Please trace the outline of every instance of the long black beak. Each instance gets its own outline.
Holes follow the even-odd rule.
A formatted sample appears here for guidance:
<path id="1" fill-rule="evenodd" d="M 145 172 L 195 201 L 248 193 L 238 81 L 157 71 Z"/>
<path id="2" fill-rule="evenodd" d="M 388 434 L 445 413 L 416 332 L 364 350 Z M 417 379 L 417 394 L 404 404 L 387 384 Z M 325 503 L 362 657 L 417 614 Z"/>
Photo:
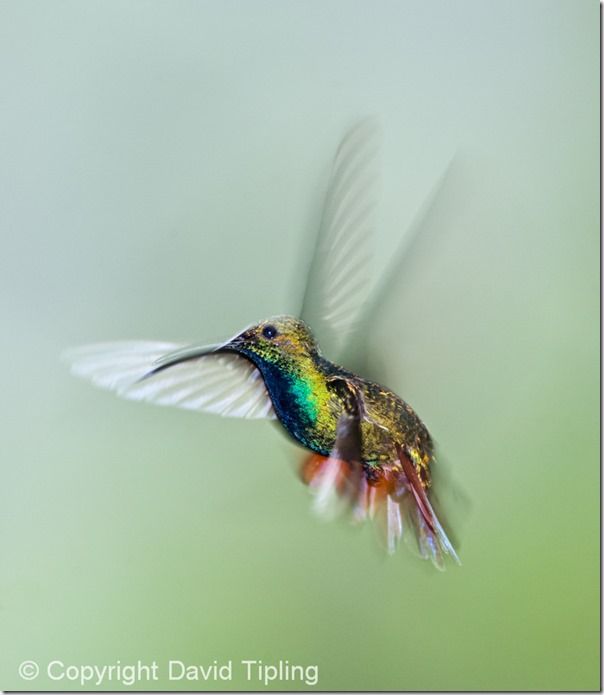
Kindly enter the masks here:
<path id="1" fill-rule="evenodd" d="M 157 360 L 154 364 L 152 369 L 143 376 L 140 380 L 141 381 L 162 371 L 177 364 L 211 354 L 233 351 L 238 352 L 244 346 L 249 335 L 248 331 L 244 331 L 231 339 L 223 343 L 207 345 L 193 345 L 168 353 Z"/>
<path id="2" fill-rule="evenodd" d="M 195 345 L 189 346 L 166 354 L 159 358 L 154 364 L 152 369 L 139 380 L 143 380 L 177 364 L 211 354 L 219 351 L 223 344 L 202 345 L 204 346 Z"/>
<path id="3" fill-rule="evenodd" d="M 247 337 L 247 332 L 244 332 L 234 337 L 219 347 L 218 351 L 222 350 L 229 351 L 238 351 L 246 345 L 248 336 Z"/>

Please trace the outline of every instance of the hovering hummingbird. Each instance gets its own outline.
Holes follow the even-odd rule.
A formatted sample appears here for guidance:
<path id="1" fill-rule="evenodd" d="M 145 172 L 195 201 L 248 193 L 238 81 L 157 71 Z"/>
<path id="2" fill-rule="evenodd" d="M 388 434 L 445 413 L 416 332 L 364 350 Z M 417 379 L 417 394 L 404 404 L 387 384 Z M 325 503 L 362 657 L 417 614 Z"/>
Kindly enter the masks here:
<path id="1" fill-rule="evenodd" d="M 302 477 L 315 494 L 315 509 L 325 512 L 342 503 L 350 507 L 354 520 L 361 521 L 378 515 L 383 521 L 389 552 L 393 552 L 404 533 L 413 532 L 420 555 L 443 570 L 445 555 L 460 563 L 457 555 L 440 523 L 429 499 L 434 448 L 429 432 L 414 410 L 391 390 L 333 362 L 323 352 L 312 331 L 311 325 L 338 357 L 355 352 L 361 368 L 367 352 L 363 318 L 375 313 L 381 291 L 367 275 L 374 230 L 373 216 L 376 205 L 376 165 L 380 132 L 372 120 L 360 123 L 347 134 L 337 150 L 299 319 L 292 316 L 275 316 L 248 327 L 221 344 L 184 346 L 178 344 L 144 341 L 104 343 L 77 348 L 67 353 L 73 374 L 90 379 L 97 386 L 113 390 L 123 397 L 233 417 L 275 419 L 298 444 L 311 452 L 302 467 Z"/>

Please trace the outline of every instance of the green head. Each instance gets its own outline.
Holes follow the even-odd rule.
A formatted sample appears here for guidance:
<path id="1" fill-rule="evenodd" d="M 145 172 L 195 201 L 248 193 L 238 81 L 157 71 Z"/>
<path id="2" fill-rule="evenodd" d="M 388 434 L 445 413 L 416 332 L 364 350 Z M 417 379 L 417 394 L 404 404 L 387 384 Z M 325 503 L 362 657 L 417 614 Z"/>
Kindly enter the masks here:
<path id="1" fill-rule="evenodd" d="M 252 361 L 263 371 L 272 367 L 282 370 L 297 372 L 309 360 L 314 360 L 320 351 L 309 327 L 302 320 L 289 316 L 284 315 L 270 318 L 246 329 L 223 346 L 226 349 L 233 350 L 245 356 Z"/>

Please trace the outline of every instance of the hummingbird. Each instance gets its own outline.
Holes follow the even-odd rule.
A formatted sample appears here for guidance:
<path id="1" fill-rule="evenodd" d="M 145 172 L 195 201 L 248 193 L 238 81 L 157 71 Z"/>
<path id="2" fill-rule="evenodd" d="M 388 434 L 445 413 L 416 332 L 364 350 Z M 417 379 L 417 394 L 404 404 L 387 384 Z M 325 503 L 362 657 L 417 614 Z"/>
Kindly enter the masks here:
<path id="1" fill-rule="evenodd" d="M 412 407 L 386 386 L 360 375 L 367 358 L 367 321 L 378 309 L 388 274 L 381 277 L 383 283 L 372 283 L 368 270 L 374 244 L 380 131 L 375 119 L 366 119 L 349 130 L 336 151 L 299 316 L 279 315 L 254 323 L 224 342 L 215 344 L 182 344 L 147 341 L 124 341 L 87 345 L 65 353 L 73 374 L 89 379 L 96 386 L 114 391 L 121 397 L 231 417 L 275 420 L 296 443 L 309 452 L 301 467 L 301 477 L 314 494 L 314 510 L 326 516 L 343 506 L 348 508 L 354 521 L 381 520 L 388 552 L 393 553 L 403 536 L 410 539 L 419 555 L 444 570 L 446 557 L 460 564 L 458 556 L 440 522 L 430 500 L 435 447 L 429 431 Z M 331 348 L 331 354 L 322 350 L 324 343 Z"/>

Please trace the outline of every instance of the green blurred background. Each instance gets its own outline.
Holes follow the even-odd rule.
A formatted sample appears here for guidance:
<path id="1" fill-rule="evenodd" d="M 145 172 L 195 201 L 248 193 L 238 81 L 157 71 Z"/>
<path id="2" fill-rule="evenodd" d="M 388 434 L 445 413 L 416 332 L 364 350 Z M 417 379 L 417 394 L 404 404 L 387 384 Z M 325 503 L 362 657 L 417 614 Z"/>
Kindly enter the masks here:
<path id="1" fill-rule="evenodd" d="M 41 677 L 25 683 L 16 672 L 23 659 L 88 664 L 177 659 L 202 664 L 230 658 L 319 665 L 319 689 L 597 689 L 599 685 L 599 64 L 599 7 L 597 1 L 439 2 L 4 2 L 0 5 L 2 294 L 3 339 L 0 627 L 1 688 L 65 689 L 79 685 Z M 302 280 L 335 148 L 347 128 L 367 113 L 379 115 L 384 131 L 383 199 L 377 266 L 392 253 L 455 152 L 454 163 L 430 212 L 409 267 L 384 304 L 372 330 L 373 360 L 387 366 L 389 385 L 413 404 L 435 434 L 447 474 L 439 492 L 448 505 L 463 564 L 441 575 L 402 551 L 390 559 L 378 552 L 372 528 L 354 532 L 344 523 L 322 524 L 310 514 L 308 492 L 295 476 L 298 451 L 272 424 L 239 421 L 123 401 L 70 377 L 59 355 L 69 345 L 123 338 L 214 341 L 271 314 L 297 310 L 291 278 Z M 204 689 L 204 683 L 162 681 L 137 687 Z M 235 681 L 206 688 L 255 688 L 234 668 Z"/>

